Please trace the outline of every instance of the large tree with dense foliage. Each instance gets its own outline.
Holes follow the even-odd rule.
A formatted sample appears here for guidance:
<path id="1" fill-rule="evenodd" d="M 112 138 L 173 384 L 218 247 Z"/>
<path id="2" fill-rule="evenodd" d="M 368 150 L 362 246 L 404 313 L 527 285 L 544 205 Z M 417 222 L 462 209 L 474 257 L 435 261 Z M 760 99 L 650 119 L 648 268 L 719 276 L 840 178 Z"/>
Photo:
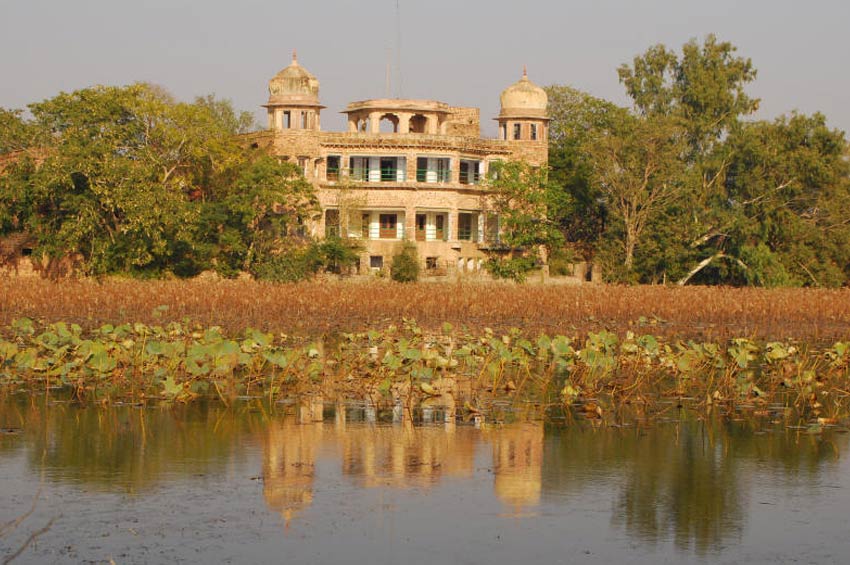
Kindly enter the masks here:
<path id="1" fill-rule="evenodd" d="M 200 225 L 204 231 L 202 239 L 211 247 L 210 252 L 215 268 L 222 274 L 232 274 L 240 270 L 254 272 L 258 264 L 295 243 L 304 243 L 296 240 L 304 239 L 306 223 L 319 217 L 320 208 L 312 185 L 304 179 L 298 167 L 270 156 L 262 156 L 246 166 L 235 181 L 221 188 L 216 199 L 204 203 Z"/>
<path id="2" fill-rule="evenodd" d="M 114 273 L 154 275 L 168 271 L 187 276 L 212 267 L 230 276 L 280 251 L 303 223 L 317 212 L 313 188 L 294 167 L 252 150 L 236 135 L 252 128 L 251 115 L 235 112 L 229 102 L 209 97 L 199 98 L 191 103 L 178 102 L 160 88 L 143 83 L 124 87 L 94 87 L 60 95 L 29 107 L 33 118 L 26 122 L 16 111 L 1 114 L 13 127 L 3 138 L 7 149 L 23 146 L 28 132 L 39 132 L 39 160 L 22 155 L 6 170 L 0 182 L 1 233 L 27 232 L 35 243 L 35 254 L 41 262 L 74 259 L 83 272 L 96 275 Z"/>
<path id="3" fill-rule="evenodd" d="M 562 219 L 562 225 L 581 225 L 591 255 L 604 262 L 609 277 L 644 282 L 663 281 L 768 285 L 795 284 L 835 286 L 846 283 L 848 275 L 848 174 L 847 143 L 842 132 L 827 129 L 824 117 L 795 115 L 772 122 L 746 122 L 760 102 L 747 94 L 746 87 L 757 76 L 750 60 L 736 55 L 736 47 L 711 35 L 703 43 L 689 41 L 678 54 L 661 45 L 653 47 L 617 71 L 634 105 L 625 110 L 565 87 L 549 87 L 552 117 L 550 154 L 553 176 L 566 194 L 586 196 L 572 200 L 578 218 Z M 646 164 L 651 153 L 665 146 L 668 150 L 666 166 L 652 172 L 664 191 L 655 198 L 651 192 L 623 191 L 623 186 L 651 186 Z M 670 143 L 646 143 L 639 140 L 653 131 Z"/>
<path id="4" fill-rule="evenodd" d="M 545 88 L 549 101 L 549 114 L 552 119 L 549 130 L 550 200 L 549 219 L 557 224 L 572 255 L 585 259 L 592 259 L 600 237 L 605 228 L 607 212 L 599 186 L 593 179 L 593 162 L 588 151 L 589 143 L 598 132 L 608 130 L 621 120 L 626 111 L 612 103 L 595 97 L 568 86 L 556 85 Z"/>
<path id="5" fill-rule="evenodd" d="M 756 78 L 756 72 L 750 60 L 736 55 L 736 49 L 731 43 L 718 41 L 714 35 L 709 35 L 702 44 L 692 40 L 684 44 L 681 56 L 661 45 L 654 46 L 641 55 L 634 58 L 632 65 L 623 65 L 618 70 L 619 76 L 633 102 L 635 111 L 642 116 L 663 118 L 674 121 L 683 131 L 687 145 L 681 156 L 683 168 L 680 182 L 687 196 L 670 206 L 658 219 L 655 241 L 658 245 L 642 258 L 645 280 L 667 275 L 678 278 L 693 265 L 716 252 L 713 246 L 714 235 L 725 218 L 719 214 L 726 198 L 724 180 L 731 156 L 727 139 L 741 127 L 741 119 L 755 112 L 760 102 L 746 94 L 746 86 Z"/>
<path id="6" fill-rule="evenodd" d="M 747 123 L 728 140 L 730 159 L 724 185 L 724 206 L 716 215 L 726 219 L 713 238 L 714 253 L 697 266 L 705 268 L 701 280 L 709 282 L 743 280 L 748 283 L 766 286 L 791 285 L 835 286 L 843 285 L 850 274 L 850 167 L 846 156 L 847 145 L 843 132 L 827 128 L 824 116 L 792 114 L 775 120 Z M 721 259 L 731 259 L 720 265 L 715 262 Z"/>
<path id="7" fill-rule="evenodd" d="M 624 113 L 614 125 L 598 133 L 586 146 L 592 162 L 592 176 L 610 214 L 609 235 L 614 235 L 623 247 L 615 261 L 622 264 L 624 278 L 631 278 L 636 251 L 648 227 L 665 208 L 683 197 L 681 153 L 683 149 L 683 131 L 674 122 L 662 116 L 637 116 Z"/>

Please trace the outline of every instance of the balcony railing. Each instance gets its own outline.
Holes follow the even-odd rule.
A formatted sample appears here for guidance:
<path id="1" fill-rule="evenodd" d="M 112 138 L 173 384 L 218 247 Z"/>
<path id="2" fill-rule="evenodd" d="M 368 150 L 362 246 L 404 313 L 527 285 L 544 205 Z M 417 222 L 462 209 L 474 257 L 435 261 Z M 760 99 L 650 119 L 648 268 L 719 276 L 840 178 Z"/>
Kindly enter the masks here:
<path id="1" fill-rule="evenodd" d="M 458 232 L 458 240 L 465 241 L 471 241 L 473 242 L 477 240 L 477 231 L 473 231 L 472 227 L 459 227 Z"/>
<path id="2" fill-rule="evenodd" d="M 443 169 L 445 170 L 429 169 L 417 169 L 416 174 L 416 182 L 431 183 L 435 182 L 440 183 L 446 183 L 451 181 L 451 170 Z"/>
<path id="3" fill-rule="evenodd" d="M 475 185 L 479 184 L 481 176 L 478 172 L 466 172 L 461 170 L 459 174 L 459 182 L 462 184 L 470 184 Z"/>
<path id="4" fill-rule="evenodd" d="M 356 182 L 408 182 L 407 171 L 402 168 L 391 168 L 373 169 L 356 167 L 345 169 L 328 169 L 326 175 L 327 181 L 340 181 L 343 172 L 347 173 L 349 180 Z M 416 169 L 416 182 L 423 183 L 451 183 L 452 175 L 452 170 L 422 169 Z M 459 182 L 463 184 L 476 185 L 480 183 L 482 176 L 476 172 L 461 172 L 459 174 Z"/>
<path id="5" fill-rule="evenodd" d="M 380 169 L 356 168 L 350 168 L 348 172 L 350 180 L 360 182 L 406 182 L 406 170 L 399 168 L 384 168 Z M 329 175 L 328 180 L 332 180 Z"/>

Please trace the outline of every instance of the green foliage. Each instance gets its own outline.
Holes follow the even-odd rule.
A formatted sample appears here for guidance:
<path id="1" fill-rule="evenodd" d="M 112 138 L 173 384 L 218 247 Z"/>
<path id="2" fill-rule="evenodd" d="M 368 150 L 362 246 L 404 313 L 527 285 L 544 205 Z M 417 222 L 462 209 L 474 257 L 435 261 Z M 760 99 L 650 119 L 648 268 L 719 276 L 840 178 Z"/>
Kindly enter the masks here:
<path id="1" fill-rule="evenodd" d="M 357 242 L 337 237 L 329 237 L 318 244 L 318 252 L 321 259 L 324 270 L 331 273 L 338 274 L 345 274 L 352 267 L 358 263 L 361 248 Z"/>
<path id="2" fill-rule="evenodd" d="M 552 119 L 549 130 L 550 202 L 549 217 L 559 228 L 567 245 L 574 249 L 586 260 L 592 257 L 598 240 L 604 231 L 606 220 L 606 211 L 598 185 L 592 181 L 593 165 L 587 147 L 595 132 L 610 129 L 612 122 L 625 111 L 610 102 L 592 96 L 567 86 L 554 85 L 546 88 L 549 101 L 549 114 Z"/>
<path id="3" fill-rule="evenodd" d="M 518 282 L 525 282 L 528 273 L 536 266 L 533 257 L 523 256 L 508 257 L 492 256 L 484 263 L 485 267 L 492 276 L 498 279 L 503 279 L 512 280 Z"/>
<path id="4" fill-rule="evenodd" d="M 0 155 L 16 151 L 24 150 L 32 147 L 36 147 L 44 141 L 42 132 L 35 123 L 25 120 L 22 116 L 22 110 L 8 110 L 0 107 Z"/>
<path id="5" fill-rule="evenodd" d="M 749 285 L 769 287 L 792 286 L 793 280 L 786 270 L 779 257 L 763 242 L 755 246 L 743 246 L 740 251 L 740 259 L 747 267 L 744 271 L 744 275 Z"/>
<path id="6" fill-rule="evenodd" d="M 257 125 L 252 114 L 246 111 L 238 112 L 233 108 L 232 103 L 228 100 L 218 99 L 211 95 L 201 96 L 195 98 L 194 104 L 199 107 L 205 108 L 214 118 L 218 124 L 232 134 L 243 134 L 258 130 Z"/>
<path id="7" fill-rule="evenodd" d="M 743 122 L 760 104 L 745 91 L 757 74 L 749 59 L 738 56 L 734 46 L 709 34 L 702 43 L 693 40 L 684 45 L 680 54 L 658 44 L 617 70 L 634 106 L 630 112 L 566 87 L 549 87 L 551 122 L 550 150 L 551 176 L 572 202 L 559 222 L 572 248 L 603 265 L 607 279 L 630 283 L 675 281 L 720 284 L 842 286 L 850 276 L 850 199 L 848 145 L 843 133 L 827 128 L 824 116 L 793 115 L 773 121 Z"/>
<path id="8" fill-rule="evenodd" d="M 417 248 L 415 244 L 411 242 L 405 242 L 402 246 L 400 252 L 393 256 L 390 271 L 390 275 L 393 280 L 399 282 L 417 282 L 420 272 L 420 265 Z"/>
<path id="9" fill-rule="evenodd" d="M 562 236 L 556 225 L 549 217 L 556 197 L 563 197 L 561 192 L 553 189 L 548 183 L 546 170 L 516 161 L 492 163 L 491 174 L 486 186 L 492 190 L 491 201 L 493 209 L 499 216 L 500 228 L 500 242 L 511 249 L 525 250 L 540 246 L 549 247 L 562 241 Z"/>
<path id="10" fill-rule="evenodd" d="M 13 125 L 9 138 L 22 139 L 18 131 L 44 132 L 38 148 L 44 162 L 25 157 L 12 164 L 0 179 L 0 235 L 24 230 L 35 240 L 36 256 L 58 264 L 69 261 L 78 264 L 84 273 L 95 275 L 119 273 L 145 277 L 171 272 L 185 277 L 213 267 L 226 277 L 254 269 L 254 263 L 268 261 L 303 238 L 304 225 L 319 212 L 314 190 L 295 166 L 247 149 L 247 145 L 236 136 L 254 126 L 249 113 L 236 113 L 229 102 L 209 96 L 187 103 L 178 102 L 160 88 L 142 83 L 124 87 L 90 87 L 30 105 L 33 121 L 25 124 L 18 113 L 3 111 L 0 119 Z"/>
<path id="11" fill-rule="evenodd" d="M 328 390 L 399 392 L 403 386 L 412 402 L 430 397 L 455 394 L 468 386 L 473 394 L 501 394 L 519 401 L 552 397 L 559 389 L 561 400 L 568 405 L 593 399 L 629 403 L 637 393 L 649 397 L 694 397 L 706 410 L 721 402 L 734 410 L 742 402 L 796 407 L 806 416 L 818 416 L 827 397 L 836 411 L 846 407 L 846 398 L 834 393 L 847 388 L 850 343 L 838 342 L 820 352 L 781 342 L 762 343 L 739 337 L 726 342 L 688 342 L 626 332 L 621 336 L 605 330 L 587 333 L 582 339 L 561 335 L 541 335 L 531 339 L 515 328 L 500 336 L 488 329 L 475 335 L 446 328 L 439 332 L 427 332 L 407 318 L 402 325 L 360 334 L 344 334 L 331 353 L 315 343 L 293 342 L 251 328 L 232 336 L 215 326 L 205 328 L 173 322 L 165 326 L 140 324 L 106 325 L 90 330 L 62 322 L 45 324 L 23 319 L 0 329 L 0 387 L 24 386 L 29 390 L 68 389 L 79 399 L 185 402 L 211 390 L 225 403 L 239 395 L 263 393 L 270 401 L 320 384 Z"/>
<path id="12" fill-rule="evenodd" d="M 520 282 L 525 280 L 527 273 L 535 266 L 535 258 L 541 255 L 547 257 L 552 249 L 560 245 L 564 239 L 559 222 L 570 205 L 571 198 L 555 184 L 548 181 L 546 170 L 530 166 L 521 162 L 512 161 L 494 163 L 491 169 L 491 177 L 488 181 L 488 188 L 492 189 L 491 202 L 493 210 L 498 214 L 500 231 L 499 248 L 492 252 L 484 266 L 494 277 L 508 279 Z"/>
<path id="13" fill-rule="evenodd" d="M 359 260 L 359 250 L 358 246 L 340 238 L 330 238 L 325 241 L 294 245 L 271 254 L 266 254 L 254 262 L 250 272 L 258 279 L 274 282 L 295 282 L 309 278 L 321 271 L 338 274 L 342 274 Z"/>
<path id="14" fill-rule="evenodd" d="M 564 249 L 558 248 L 553 251 L 549 258 L 549 271 L 552 276 L 572 276 L 574 273 L 574 265 L 583 260 L 577 254 L 570 249 Z"/>
<path id="15" fill-rule="evenodd" d="M 303 237 L 305 223 L 317 217 L 320 210 L 312 185 L 303 178 L 297 166 L 268 156 L 260 156 L 250 163 L 246 164 L 234 182 L 219 188 L 210 200 L 201 205 L 203 216 L 201 226 L 205 231 L 203 240 L 216 243 L 211 253 L 215 259 L 216 268 L 223 274 L 239 270 L 252 271 L 255 263 L 280 252 L 291 239 Z"/>
<path id="16" fill-rule="evenodd" d="M 751 114 L 758 108 L 759 100 L 750 98 L 745 91 L 745 86 L 755 79 L 756 73 L 750 60 L 735 56 L 736 49 L 730 42 L 719 42 L 714 34 L 709 34 L 701 46 L 695 39 L 683 45 L 681 58 L 662 45 L 656 45 L 634 59 L 632 66 L 622 65 L 618 70 L 618 74 L 637 110 L 643 115 L 673 117 L 687 130 L 693 158 L 698 160 L 707 156 L 714 146 L 722 141 L 724 134 L 737 127 L 739 117 Z"/>
<path id="17" fill-rule="evenodd" d="M 675 203 L 683 194 L 681 180 L 682 163 L 679 158 L 682 151 L 682 130 L 671 120 L 663 117 L 623 115 L 606 130 L 599 131 L 587 145 L 593 164 L 593 177 L 608 208 L 610 221 L 621 228 L 622 263 L 627 273 L 633 269 L 635 254 L 645 235 L 647 227 L 666 207 Z"/>
<path id="18" fill-rule="evenodd" d="M 273 282 L 295 282 L 306 279 L 317 273 L 322 264 L 322 259 L 315 244 L 290 249 L 266 256 L 252 264 L 251 273 L 258 279 Z"/>

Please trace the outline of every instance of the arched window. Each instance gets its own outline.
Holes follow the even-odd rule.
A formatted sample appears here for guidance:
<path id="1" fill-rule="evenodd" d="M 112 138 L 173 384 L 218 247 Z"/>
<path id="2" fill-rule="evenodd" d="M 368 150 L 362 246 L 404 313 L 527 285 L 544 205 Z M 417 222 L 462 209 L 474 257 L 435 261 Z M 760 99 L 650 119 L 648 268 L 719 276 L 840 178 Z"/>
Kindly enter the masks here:
<path id="1" fill-rule="evenodd" d="M 398 133 L 399 122 L 399 118 L 394 114 L 388 113 L 383 115 L 382 115 L 380 119 L 379 130 L 382 133 Z"/>
<path id="2" fill-rule="evenodd" d="M 426 133 L 427 121 L 427 117 L 421 114 L 416 114 L 411 117 L 409 131 L 412 133 Z"/>

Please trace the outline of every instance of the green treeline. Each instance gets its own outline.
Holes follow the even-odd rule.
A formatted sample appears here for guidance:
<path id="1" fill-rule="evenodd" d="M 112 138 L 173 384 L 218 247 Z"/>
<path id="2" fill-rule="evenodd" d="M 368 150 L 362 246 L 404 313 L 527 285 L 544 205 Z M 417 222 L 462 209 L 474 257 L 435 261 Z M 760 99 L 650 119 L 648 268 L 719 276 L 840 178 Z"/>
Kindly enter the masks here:
<path id="1" fill-rule="evenodd" d="M 753 120 L 760 101 L 745 93 L 757 73 L 750 60 L 737 56 L 735 47 L 709 35 L 702 43 L 691 41 L 678 53 L 659 44 L 617 70 L 633 105 L 626 109 L 566 86 L 549 86 L 550 144 L 548 176 L 517 163 L 505 163 L 488 182 L 494 193 L 492 205 L 502 218 L 502 243 L 514 251 L 496 256 L 487 264 L 495 275 L 521 279 L 534 264 L 528 251 L 537 247 L 553 267 L 582 259 L 601 265 L 608 280 L 635 283 L 667 282 L 771 286 L 843 286 L 850 276 L 850 153 L 844 133 L 827 127 L 824 115 L 791 114 L 772 121 Z M 29 105 L 31 116 L 0 108 L 0 237 L 26 233 L 35 258 L 49 272 L 73 268 L 90 275 L 190 276 L 209 269 L 231 277 L 242 271 L 273 280 L 295 280 L 324 268 L 337 271 L 356 259 L 356 250 L 343 240 L 313 241 L 305 228 L 320 212 L 314 190 L 295 165 L 280 161 L 251 146 L 244 134 L 255 128 L 250 115 L 236 112 L 228 102 L 207 97 L 183 104 L 153 85 L 137 84 L 125 87 L 91 87 Z"/>
<path id="2" fill-rule="evenodd" d="M 314 190 L 295 164 L 283 162 L 253 148 L 239 135 L 255 128 L 249 113 L 237 114 L 228 102 L 205 96 L 190 103 L 177 102 L 156 86 L 137 84 L 125 87 L 91 87 L 28 106 L 33 118 L 25 121 L 18 111 L 0 110 L 0 152 L 20 151 L 0 177 L 0 235 L 27 233 L 35 258 L 49 272 L 73 268 L 90 275 L 123 274 L 144 277 L 167 275 L 192 276 L 209 269 L 231 277 L 242 271 L 271 280 L 296 280 L 352 254 L 336 240 L 319 244 L 307 237 L 305 225 L 321 213 Z"/>
<path id="3" fill-rule="evenodd" d="M 827 128 L 825 116 L 793 113 L 768 122 L 751 119 L 760 102 L 748 96 L 744 88 L 757 77 L 750 60 L 736 56 L 736 48 L 709 35 L 702 44 L 691 40 L 679 54 L 659 44 L 618 69 L 619 77 L 634 105 L 628 110 L 563 85 L 547 88 L 552 119 L 550 142 L 551 218 L 557 221 L 572 253 L 600 263 L 611 280 L 646 283 L 667 282 L 772 286 L 842 286 L 850 275 L 850 154 L 843 132 Z"/>

